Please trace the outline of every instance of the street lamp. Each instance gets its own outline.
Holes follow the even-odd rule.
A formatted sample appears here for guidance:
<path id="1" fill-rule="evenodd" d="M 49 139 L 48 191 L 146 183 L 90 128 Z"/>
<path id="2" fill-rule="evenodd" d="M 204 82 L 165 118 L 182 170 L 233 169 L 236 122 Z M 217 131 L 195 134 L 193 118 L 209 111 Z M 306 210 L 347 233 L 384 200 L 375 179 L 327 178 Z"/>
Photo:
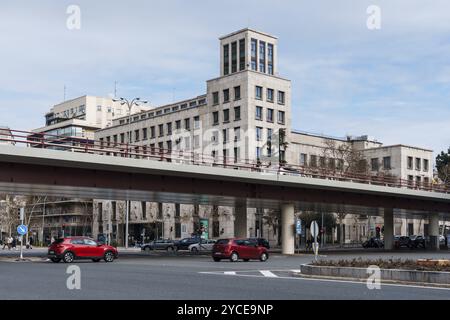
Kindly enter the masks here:
<path id="1" fill-rule="evenodd" d="M 145 104 L 149 103 L 147 102 L 149 101 L 142 100 L 138 97 L 131 100 L 131 101 L 125 98 L 121 97 L 120 99 L 113 99 L 113 102 L 120 102 L 121 106 L 126 104 L 128 108 L 128 122 L 129 126 L 128 139 L 128 143 L 127 150 L 132 141 L 131 136 L 132 132 L 131 127 L 131 111 L 133 106 L 140 106 L 140 103 Z M 125 246 L 127 249 L 129 245 L 128 241 L 129 231 L 129 213 L 131 204 L 129 199 L 127 202 L 126 209 L 126 217 L 125 238 Z M 129 155 L 131 158 L 131 153 Z"/>

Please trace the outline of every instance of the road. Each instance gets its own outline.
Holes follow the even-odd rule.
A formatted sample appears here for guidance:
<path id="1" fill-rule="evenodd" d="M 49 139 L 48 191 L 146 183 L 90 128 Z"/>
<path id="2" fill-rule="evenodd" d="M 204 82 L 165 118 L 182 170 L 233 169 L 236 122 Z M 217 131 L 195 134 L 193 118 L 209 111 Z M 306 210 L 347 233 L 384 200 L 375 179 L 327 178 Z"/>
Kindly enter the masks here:
<path id="1" fill-rule="evenodd" d="M 55 264 L 40 258 L 45 250 L 36 250 L 31 253 L 27 251 L 25 256 L 34 257 L 32 262 L 14 262 L 10 252 L 0 252 L 0 300 L 21 299 L 125 299 L 138 300 L 142 299 L 195 300 L 210 299 L 214 300 L 229 299 L 235 300 L 274 299 L 349 299 L 353 300 L 366 299 L 450 299 L 450 289 L 414 287 L 382 284 L 381 290 L 369 290 L 364 283 L 359 283 L 298 278 L 293 276 L 291 270 L 298 270 L 300 264 L 312 261 L 312 255 L 283 256 L 275 254 L 265 263 L 257 261 L 232 263 L 227 261 L 215 262 L 208 256 L 149 254 L 134 252 L 121 253 L 121 258 L 112 263 L 93 263 L 89 261 L 82 261 L 74 263 L 81 269 L 81 290 L 69 290 L 66 285 L 67 279 L 70 275 L 66 273 L 68 265 L 63 263 Z M 392 257 L 390 253 L 337 253 L 321 258 L 328 259 L 347 259 L 362 255 L 369 258 Z M 417 258 L 421 257 L 450 258 L 449 252 L 433 253 L 398 253 L 403 258 Z"/>

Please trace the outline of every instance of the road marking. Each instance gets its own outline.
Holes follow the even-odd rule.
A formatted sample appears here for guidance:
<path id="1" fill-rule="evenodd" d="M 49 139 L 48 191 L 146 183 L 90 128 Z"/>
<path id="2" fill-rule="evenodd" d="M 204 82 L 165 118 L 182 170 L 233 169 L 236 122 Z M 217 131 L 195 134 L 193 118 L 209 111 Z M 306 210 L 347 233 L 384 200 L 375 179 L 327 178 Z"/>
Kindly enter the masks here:
<path id="1" fill-rule="evenodd" d="M 341 280 L 335 279 L 303 278 L 305 277 L 287 276 L 276 276 L 272 277 L 263 275 L 261 270 L 243 270 L 238 272 L 234 271 L 230 271 L 224 272 L 219 271 L 199 272 L 200 274 L 223 275 L 233 275 L 237 277 L 269 278 L 284 279 L 303 281 L 333 282 L 342 283 L 357 284 L 366 286 L 366 282 L 364 281 Z M 413 288 L 426 289 L 439 290 L 450 291 L 450 288 L 440 287 L 424 286 L 403 284 L 385 283 L 382 282 L 381 285 L 384 286 L 400 287 Z M 290 271 L 297 272 L 301 270 L 271 270 L 274 271 Z M 252 274 L 244 274 L 250 272 L 258 272 L 262 275 Z M 273 274 L 270 270 L 269 272 Z"/>
<path id="2" fill-rule="evenodd" d="M 259 272 L 264 276 L 266 277 L 277 278 L 278 276 L 271 272 L 272 271 L 264 270 L 260 270 Z"/>

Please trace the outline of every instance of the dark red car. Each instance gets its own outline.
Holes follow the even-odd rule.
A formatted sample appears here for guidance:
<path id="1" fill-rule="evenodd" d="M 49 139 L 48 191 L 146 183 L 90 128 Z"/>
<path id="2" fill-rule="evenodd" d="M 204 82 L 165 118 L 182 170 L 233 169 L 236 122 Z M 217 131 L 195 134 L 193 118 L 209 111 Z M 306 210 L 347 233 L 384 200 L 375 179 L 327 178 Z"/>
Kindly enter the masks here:
<path id="1" fill-rule="evenodd" d="M 91 259 L 95 262 L 99 262 L 102 258 L 107 262 L 111 262 L 118 257 L 118 250 L 114 247 L 98 243 L 92 239 L 87 237 L 68 237 L 64 238 L 58 239 L 49 246 L 48 253 L 48 258 L 52 261 L 56 263 L 63 261 L 66 263 L 71 263 L 77 259 Z"/>
<path id="2" fill-rule="evenodd" d="M 244 261 L 248 261 L 251 259 L 258 259 L 263 262 L 268 260 L 269 255 L 266 247 L 260 246 L 257 242 L 250 239 L 219 239 L 213 247 L 212 251 L 212 255 L 213 259 L 217 262 L 223 259 L 228 259 L 233 262 L 235 262 L 242 258 Z"/>

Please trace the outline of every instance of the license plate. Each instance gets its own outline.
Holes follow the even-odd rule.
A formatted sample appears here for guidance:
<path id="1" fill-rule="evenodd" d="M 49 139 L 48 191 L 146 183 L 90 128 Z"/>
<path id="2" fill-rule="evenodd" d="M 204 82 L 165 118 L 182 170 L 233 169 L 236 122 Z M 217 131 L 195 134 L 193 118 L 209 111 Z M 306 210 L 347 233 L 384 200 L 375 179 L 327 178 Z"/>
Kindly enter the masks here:
<path id="1" fill-rule="evenodd" d="M 55 252 L 53 251 L 49 251 L 49 254 L 55 254 Z"/>

